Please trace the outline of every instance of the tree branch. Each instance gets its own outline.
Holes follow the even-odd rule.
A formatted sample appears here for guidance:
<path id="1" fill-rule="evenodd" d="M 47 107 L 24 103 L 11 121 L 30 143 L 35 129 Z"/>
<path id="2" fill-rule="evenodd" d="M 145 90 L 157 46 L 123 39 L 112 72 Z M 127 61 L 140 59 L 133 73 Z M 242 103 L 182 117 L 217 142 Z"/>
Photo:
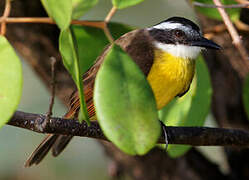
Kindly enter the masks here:
<path id="1" fill-rule="evenodd" d="M 241 130 L 219 128 L 197 127 L 175 127 L 169 126 L 165 128 L 167 131 L 169 144 L 182 144 L 196 146 L 235 146 L 239 148 L 249 148 L 249 132 Z M 87 137 L 94 138 L 102 140 L 107 140 L 99 126 L 96 121 L 91 123 L 91 126 L 87 126 L 87 122 L 80 123 L 76 120 L 72 119 L 66 119 L 55 117 L 51 117 L 49 121 L 44 126 L 44 122 L 46 118 L 46 115 L 28 113 L 19 111 L 16 111 L 12 118 L 7 124 L 10 125 L 26 129 L 40 133 L 47 133 L 69 135 Z M 165 143 L 163 134 L 159 139 L 158 143 Z"/>

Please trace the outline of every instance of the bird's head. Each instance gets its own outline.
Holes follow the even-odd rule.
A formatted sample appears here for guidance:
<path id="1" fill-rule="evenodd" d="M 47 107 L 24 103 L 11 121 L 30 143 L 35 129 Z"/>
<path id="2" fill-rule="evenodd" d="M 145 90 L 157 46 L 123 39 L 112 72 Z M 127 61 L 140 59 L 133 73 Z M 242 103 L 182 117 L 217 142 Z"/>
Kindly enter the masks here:
<path id="1" fill-rule="evenodd" d="M 215 49 L 217 50 L 221 48 L 219 45 L 208 39 L 204 38 L 201 32 L 199 27 L 193 22 L 185 18 L 179 17 L 172 17 L 155 25 L 147 29 L 154 40 L 154 44 L 157 48 L 167 52 L 177 57 L 189 59 L 195 59 L 198 55 L 202 49 Z"/>

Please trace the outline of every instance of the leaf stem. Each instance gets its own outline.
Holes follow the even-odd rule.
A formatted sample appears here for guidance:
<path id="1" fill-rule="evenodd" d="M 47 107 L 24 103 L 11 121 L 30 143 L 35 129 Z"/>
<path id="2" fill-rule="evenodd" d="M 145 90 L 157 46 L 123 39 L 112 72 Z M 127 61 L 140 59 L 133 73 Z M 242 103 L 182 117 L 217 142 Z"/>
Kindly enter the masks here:
<path id="1" fill-rule="evenodd" d="M 104 21 L 105 25 L 104 23 L 104 27 L 103 30 L 106 36 L 111 43 L 114 43 L 114 40 L 109 30 L 108 25 L 109 22 L 114 15 L 116 13 L 117 9 L 114 5 L 111 10 L 109 12 Z"/>
<path id="2" fill-rule="evenodd" d="M 2 17 L 1 18 L 1 35 L 5 35 L 6 31 L 6 20 L 10 13 L 11 7 L 11 0 L 6 0 L 5 3 L 5 9 Z"/>
<path id="3" fill-rule="evenodd" d="M 105 22 L 108 23 L 112 17 L 113 17 L 117 10 L 117 9 L 114 5 L 111 10 L 109 12 L 105 19 Z"/>

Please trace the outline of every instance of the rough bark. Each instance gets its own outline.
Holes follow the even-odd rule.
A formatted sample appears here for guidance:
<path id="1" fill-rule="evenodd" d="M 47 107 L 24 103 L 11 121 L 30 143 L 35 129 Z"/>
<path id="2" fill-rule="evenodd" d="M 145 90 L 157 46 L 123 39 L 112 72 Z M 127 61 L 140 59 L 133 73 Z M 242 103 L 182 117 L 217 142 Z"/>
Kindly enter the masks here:
<path id="1" fill-rule="evenodd" d="M 71 136 L 79 136 L 84 137 L 95 138 L 99 140 L 106 140 L 108 141 L 101 129 L 97 121 L 92 121 L 89 127 L 85 121 L 81 122 L 75 119 L 65 119 L 58 117 L 50 117 L 49 119 L 47 115 L 28 113 L 29 112 L 16 111 L 12 117 L 7 124 L 13 126 L 33 131 L 38 133 L 49 134 L 59 134 Z M 249 132 L 241 130 L 220 128 L 200 127 L 180 127 L 170 126 L 164 127 L 163 127 L 167 133 L 167 143 L 170 144 L 186 145 L 197 146 L 229 146 L 236 147 L 242 149 L 249 147 Z M 158 144 L 165 144 L 165 137 L 163 132 L 158 140 Z"/>
<path id="2" fill-rule="evenodd" d="M 226 150 L 231 170 L 229 176 L 222 174 L 217 166 L 209 161 L 201 154 L 193 149 L 184 156 L 180 158 L 174 159 L 169 158 L 163 150 L 156 148 L 144 156 L 129 156 L 121 152 L 110 143 L 102 143 L 105 150 L 108 155 L 112 160 L 110 172 L 115 178 L 121 175 L 128 175 L 134 179 L 189 179 L 193 180 L 208 179 L 247 179 L 248 175 L 248 154 L 247 150 L 240 152 L 230 148 Z M 225 47 L 225 50 L 221 52 L 211 52 L 205 55 L 208 66 L 211 74 L 214 91 L 212 109 L 216 119 L 221 127 L 241 127 L 245 128 L 248 124 L 242 107 L 241 96 L 241 90 L 242 78 L 238 76 L 237 69 L 231 65 L 231 61 L 236 61 L 239 57 L 235 48 L 232 46 L 230 37 L 226 32 L 215 36 L 215 41 Z M 55 25 L 39 24 L 8 24 L 7 29 L 7 37 L 18 52 L 31 66 L 47 87 L 51 81 L 50 72 L 50 64 L 49 57 L 53 56 L 60 59 L 58 51 L 58 30 Z M 11 16 L 23 16 L 30 17 L 34 16 L 38 17 L 46 15 L 41 5 L 39 0 L 23 0 L 12 2 L 12 7 Z M 74 88 L 74 85 L 70 77 L 63 67 L 61 61 L 57 65 L 57 86 L 56 95 L 66 104 L 70 95 Z M 209 25 L 217 23 L 211 20 L 201 17 L 202 26 Z M 0 1 L 0 14 L 3 9 L 3 1 Z M 248 33 L 246 37 L 248 41 Z"/>

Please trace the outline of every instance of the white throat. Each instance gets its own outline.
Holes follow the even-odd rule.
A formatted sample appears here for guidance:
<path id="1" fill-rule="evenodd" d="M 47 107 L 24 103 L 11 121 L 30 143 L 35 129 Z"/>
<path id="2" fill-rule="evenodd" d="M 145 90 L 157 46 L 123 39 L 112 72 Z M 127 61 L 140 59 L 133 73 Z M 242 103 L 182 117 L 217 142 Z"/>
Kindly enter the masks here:
<path id="1" fill-rule="evenodd" d="M 173 45 L 175 44 L 164 44 L 159 42 L 155 42 L 155 44 L 156 48 L 160 49 L 174 56 L 186 59 L 190 59 L 192 60 L 196 59 L 199 54 L 203 48 L 204 50 L 205 48 L 195 46 L 191 46 L 179 44 Z"/>

